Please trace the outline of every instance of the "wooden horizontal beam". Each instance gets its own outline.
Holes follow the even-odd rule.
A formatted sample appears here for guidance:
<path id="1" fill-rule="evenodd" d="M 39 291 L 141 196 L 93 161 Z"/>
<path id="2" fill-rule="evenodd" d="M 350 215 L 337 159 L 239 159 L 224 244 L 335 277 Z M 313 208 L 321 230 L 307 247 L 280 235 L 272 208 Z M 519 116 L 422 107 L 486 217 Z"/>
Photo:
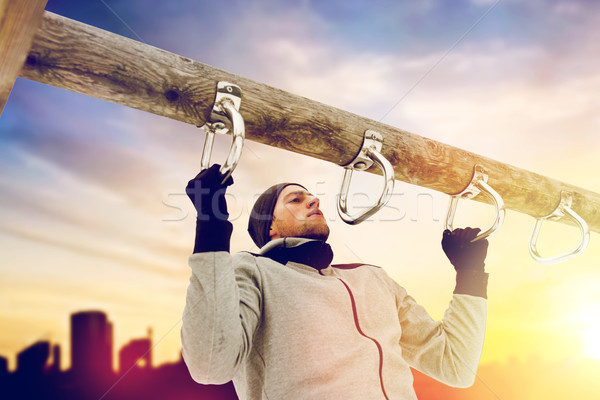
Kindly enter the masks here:
<path id="1" fill-rule="evenodd" d="M 0 0 L 0 116 L 7 101 L 15 81 L 21 70 L 31 45 L 34 36 L 41 22 L 44 10 L 47 0 Z"/>
<path id="2" fill-rule="evenodd" d="M 350 162 L 359 151 L 365 130 L 370 129 L 380 132 L 384 136 L 383 154 L 394 166 L 396 179 L 448 194 L 459 193 L 470 182 L 475 164 L 481 164 L 489 174 L 488 183 L 503 197 L 506 207 L 538 218 L 550 214 L 559 203 L 561 191 L 573 192 L 573 209 L 587 221 L 593 231 L 600 232 L 600 195 L 595 193 L 447 145 L 298 96 L 268 86 L 144 44 L 47 12 L 35 37 L 31 51 L 21 73 L 22 77 L 128 106 L 199 126 L 205 122 L 213 105 L 217 81 L 227 81 L 239 85 L 243 92 L 241 111 L 245 121 L 247 139 L 342 165 Z M 479 195 L 474 200 L 489 202 L 486 196 Z M 379 172 L 373 168 L 369 172 Z"/>

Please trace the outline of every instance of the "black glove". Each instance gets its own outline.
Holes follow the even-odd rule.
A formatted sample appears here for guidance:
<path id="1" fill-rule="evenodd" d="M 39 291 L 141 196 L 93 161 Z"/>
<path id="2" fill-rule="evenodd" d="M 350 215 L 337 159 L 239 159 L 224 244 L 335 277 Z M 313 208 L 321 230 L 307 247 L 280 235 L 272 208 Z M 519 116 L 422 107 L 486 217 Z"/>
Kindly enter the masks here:
<path id="1" fill-rule="evenodd" d="M 481 230 L 478 228 L 470 228 L 460 229 L 461 228 L 451 231 L 445 229 L 441 243 L 444 251 L 451 263 L 457 271 L 462 270 L 469 270 L 484 271 L 486 254 L 487 256 L 488 241 L 485 239 L 474 242 L 471 242 L 478 234 Z"/>
<path id="2" fill-rule="evenodd" d="M 484 270 L 488 245 L 488 241 L 484 239 L 475 242 L 471 242 L 480 232 L 479 228 L 467 228 L 463 229 L 456 229 L 451 232 L 448 230 L 444 230 L 442 241 L 442 247 L 448 258 L 453 265 L 457 273 L 456 280 L 455 294 L 464 294 L 487 298 L 487 293 L 488 275 Z"/>
<path id="3" fill-rule="evenodd" d="M 226 188 L 234 183 L 231 176 L 221 185 L 222 177 L 219 172 L 220 164 L 214 164 L 209 168 L 202 171 L 193 179 L 189 181 L 186 189 L 186 193 L 194 205 L 197 212 L 197 216 L 198 220 L 206 221 L 211 220 L 227 220 L 229 216 L 225 199 Z"/>
<path id="4" fill-rule="evenodd" d="M 195 178 L 189 181 L 186 189 L 186 193 L 194 205 L 197 212 L 196 237 L 195 240 L 194 253 L 224 251 L 229 252 L 230 246 L 230 239 L 233 228 L 231 223 L 227 220 L 229 216 L 225 196 L 226 188 L 234 183 L 231 176 L 222 184 L 222 177 L 219 172 L 220 165 L 214 164 L 209 168 L 200 172 Z"/>

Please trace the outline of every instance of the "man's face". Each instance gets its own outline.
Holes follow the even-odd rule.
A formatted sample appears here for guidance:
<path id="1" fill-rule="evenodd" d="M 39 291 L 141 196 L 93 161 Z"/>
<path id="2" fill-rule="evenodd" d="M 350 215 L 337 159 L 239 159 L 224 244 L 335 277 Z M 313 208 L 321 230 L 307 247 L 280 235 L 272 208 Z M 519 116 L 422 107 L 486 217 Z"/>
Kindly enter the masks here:
<path id="1" fill-rule="evenodd" d="M 299 237 L 326 241 L 329 235 L 329 228 L 323 215 L 319 208 L 320 200 L 301 187 L 296 185 L 289 185 L 284 188 L 277 199 L 273 214 L 273 221 L 271 225 L 270 232 L 271 240 L 279 238 L 290 237 Z"/>

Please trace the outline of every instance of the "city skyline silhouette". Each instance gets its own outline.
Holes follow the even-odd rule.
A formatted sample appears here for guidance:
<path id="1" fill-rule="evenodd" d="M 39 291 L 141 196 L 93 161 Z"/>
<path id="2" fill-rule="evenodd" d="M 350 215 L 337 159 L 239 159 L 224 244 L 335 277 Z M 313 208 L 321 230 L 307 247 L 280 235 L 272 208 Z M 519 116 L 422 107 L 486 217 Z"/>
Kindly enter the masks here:
<path id="1" fill-rule="evenodd" d="M 70 333 L 71 363 L 67 369 L 61 369 L 62 352 L 60 346 L 47 340 L 36 341 L 19 352 L 16 356 L 16 369 L 9 371 L 9 359 L 0 355 L 0 398 L 11 400 L 31 399 L 72 400 L 171 399 L 204 399 L 235 400 L 237 397 L 231 383 L 222 386 L 200 385 L 192 380 L 181 357 L 178 361 L 157 366 L 152 365 L 152 343 L 150 330 L 147 338 L 133 338 L 118 350 L 118 367 L 114 369 L 113 362 L 114 345 L 113 338 L 113 325 L 105 312 L 97 310 L 76 311 L 70 315 Z"/>

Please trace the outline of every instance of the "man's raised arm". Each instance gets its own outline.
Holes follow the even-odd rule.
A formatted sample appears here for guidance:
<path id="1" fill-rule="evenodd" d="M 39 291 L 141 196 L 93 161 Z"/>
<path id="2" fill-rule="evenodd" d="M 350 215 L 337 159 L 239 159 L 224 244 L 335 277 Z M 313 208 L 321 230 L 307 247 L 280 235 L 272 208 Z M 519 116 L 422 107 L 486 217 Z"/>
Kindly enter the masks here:
<path id="1" fill-rule="evenodd" d="M 192 274 L 188 288 L 182 321 L 181 336 L 183 357 L 193 379 L 202 384 L 222 384 L 231 380 L 251 349 L 252 337 L 260 318 L 261 302 L 260 292 L 257 286 L 259 279 L 255 277 L 255 264 L 252 255 L 241 255 L 233 256 L 229 254 L 232 225 L 228 220 L 229 216 L 225 199 L 225 190 L 234 182 L 230 176 L 222 185 L 219 170 L 220 165 L 216 164 L 202 172 L 188 183 L 186 191 L 197 211 L 197 222 L 194 252 L 189 259 Z"/>

